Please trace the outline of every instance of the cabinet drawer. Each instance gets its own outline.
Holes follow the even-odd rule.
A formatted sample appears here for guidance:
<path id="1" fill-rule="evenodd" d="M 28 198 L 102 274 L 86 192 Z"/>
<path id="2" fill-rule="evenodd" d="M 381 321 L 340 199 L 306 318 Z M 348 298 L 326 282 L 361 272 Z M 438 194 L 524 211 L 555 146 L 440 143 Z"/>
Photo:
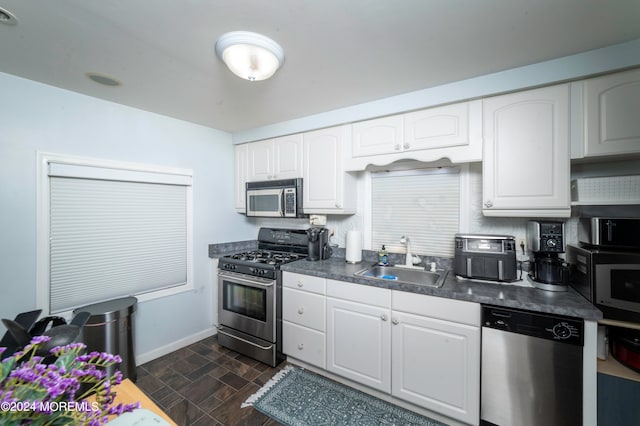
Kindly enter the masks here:
<path id="1" fill-rule="evenodd" d="M 475 326 L 480 326 L 481 321 L 480 316 L 480 304 L 472 302 L 449 299 L 393 290 L 392 296 L 392 309 L 408 313 L 464 324 Z"/>
<path id="2" fill-rule="evenodd" d="M 320 295 L 288 288 L 283 288 L 283 320 L 324 332 L 325 330 L 325 297 Z"/>
<path id="3" fill-rule="evenodd" d="M 389 308 L 391 304 L 391 290 L 382 288 L 327 279 L 327 295 L 331 297 L 358 302 L 361 303 L 380 307 Z"/>
<path id="4" fill-rule="evenodd" d="M 283 352 L 287 355 L 316 366 L 325 369 L 326 365 L 325 334 L 324 333 L 309 329 L 283 320 Z"/>
<path id="5" fill-rule="evenodd" d="M 283 286 L 320 294 L 325 294 L 325 279 L 320 277 L 312 276 L 289 272 L 283 272 Z"/>

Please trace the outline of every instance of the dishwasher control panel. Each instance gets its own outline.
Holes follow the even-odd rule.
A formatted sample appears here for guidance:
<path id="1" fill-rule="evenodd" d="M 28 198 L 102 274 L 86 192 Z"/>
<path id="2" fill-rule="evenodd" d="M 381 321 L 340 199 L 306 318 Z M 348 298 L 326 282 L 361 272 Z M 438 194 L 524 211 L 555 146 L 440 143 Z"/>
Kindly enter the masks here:
<path id="1" fill-rule="evenodd" d="M 490 306 L 482 306 L 482 326 L 484 327 L 506 331 L 574 345 L 583 346 L 584 342 L 583 332 L 584 328 L 584 324 L 582 320 L 568 317 L 550 314 Z"/>

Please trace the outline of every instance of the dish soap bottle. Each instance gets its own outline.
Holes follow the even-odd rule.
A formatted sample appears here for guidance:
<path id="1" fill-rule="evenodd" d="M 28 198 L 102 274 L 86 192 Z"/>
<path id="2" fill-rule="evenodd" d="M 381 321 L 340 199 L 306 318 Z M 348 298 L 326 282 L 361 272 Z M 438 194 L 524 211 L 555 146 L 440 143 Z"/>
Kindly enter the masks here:
<path id="1" fill-rule="evenodd" d="M 378 254 L 378 265 L 383 266 L 389 265 L 388 264 L 388 254 L 384 244 Z"/>

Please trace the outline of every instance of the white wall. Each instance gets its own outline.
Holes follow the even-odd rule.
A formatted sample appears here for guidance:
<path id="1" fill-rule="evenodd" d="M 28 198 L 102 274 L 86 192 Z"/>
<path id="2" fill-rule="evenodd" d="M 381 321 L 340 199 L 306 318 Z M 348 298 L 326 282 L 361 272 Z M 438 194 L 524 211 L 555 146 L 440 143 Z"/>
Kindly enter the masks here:
<path id="1" fill-rule="evenodd" d="M 207 250 L 209 244 L 214 243 L 255 238 L 255 228 L 233 210 L 233 148 L 230 134 L 201 126 L 63 90 L 6 74 L 0 73 L 0 252 L 0 318 L 12 318 L 19 312 L 35 309 L 36 267 L 36 151 L 191 169 L 193 173 L 194 219 L 194 291 L 139 304 L 136 316 L 136 354 L 140 360 L 160 354 L 165 347 L 183 339 L 195 338 L 211 332 L 214 309 L 211 302 L 212 270 Z M 6 331 L 0 324 L 0 336 Z"/>
<path id="2" fill-rule="evenodd" d="M 373 118 L 450 103 L 551 84 L 557 82 L 584 78 L 595 74 L 604 73 L 640 65 L 640 38 L 632 41 L 560 58 L 468 79 L 378 100 L 342 108 L 292 120 L 237 132 L 233 134 L 234 143 L 241 143 L 290 134 Z"/>

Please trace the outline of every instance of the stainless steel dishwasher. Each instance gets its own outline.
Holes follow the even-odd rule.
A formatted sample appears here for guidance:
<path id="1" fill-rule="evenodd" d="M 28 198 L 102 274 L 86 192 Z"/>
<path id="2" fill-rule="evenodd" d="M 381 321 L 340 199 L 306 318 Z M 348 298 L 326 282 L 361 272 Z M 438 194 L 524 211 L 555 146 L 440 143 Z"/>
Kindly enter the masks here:
<path id="1" fill-rule="evenodd" d="M 520 425 L 582 425 L 583 377 L 583 321 L 561 316 L 488 306 L 482 306 L 481 408 L 481 425 L 515 426 Z"/>

